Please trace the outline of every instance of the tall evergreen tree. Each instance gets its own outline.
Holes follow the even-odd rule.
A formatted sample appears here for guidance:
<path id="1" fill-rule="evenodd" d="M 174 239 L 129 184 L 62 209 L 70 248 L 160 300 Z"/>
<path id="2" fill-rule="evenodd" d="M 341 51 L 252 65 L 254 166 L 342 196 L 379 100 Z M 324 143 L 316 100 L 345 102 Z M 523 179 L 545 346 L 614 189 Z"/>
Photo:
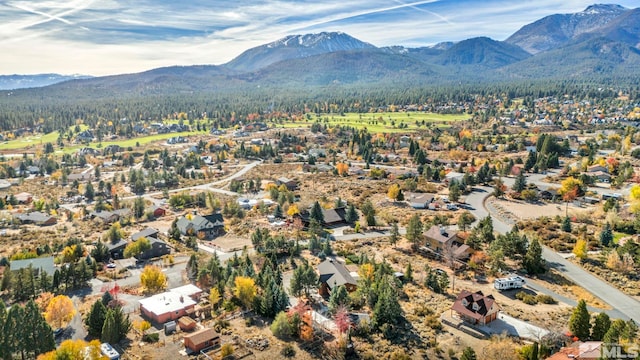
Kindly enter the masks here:
<path id="1" fill-rule="evenodd" d="M 339 285 L 333 289 L 330 295 L 328 307 L 330 312 L 335 312 L 339 307 L 347 304 L 348 298 L 348 293 L 346 287 L 343 285 Z"/>
<path id="2" fill-rule="evenodd" d="M 359 216 L 354 205 L 352 204 L 350 204 L 347 209 L 346 213 L 345 214 L 345 220 L 349 223 L 353 223 L 357 221 L 359 217 Z"/>
<path id="3" fill-rule="evenodd" d="M 600 234 L 599 239 L 602 246 L 606 247 L 610 246 L 613 241 L 613 234 L 611 226 L 609 222 L 605 222 L 603 229 Z"/>
<path id="4" fill-rule="evenodd" d="M 591 330 L 591 340 L 596 341 L 602 341 L 605 335 L 609 329 L 611 325 L 611 321 L 609 317 L 605 312 L 601 312 L 595 317 L 593 326 Z"/>
<path id="5" fill-rule="evenodd" d="M 324 220 L 324 216 L 322 211 L 322 207 L 320 205 L 318 201 L 316 201 L 313 205 L 309 215 L 310 219 L 315 220 L 319 223 L 322 224 Z"/>
<path id="6" fill-rule="evenodd" d="M 398 301 L 398 296 L 395 288 L 392 286 L 388 276 L 385 276 L 379 280 L 378 287 L 378 297 L 373 310 L 372 324 L 379 328 L 386 324 L 392 325 L 396 325 L 399 321 L 402 315 L 402 310 Z"/>
<path id="7" fill-rule="evenodd" d="M 101 337 L 103 328 L 106 318 L 107 309 L 101 300 L 97 300 L 93 305 L 85 321 L 87 326 L 89 335 L 99 338 Z"/>
<path id="8" fill-rule="evenodd" d="M 411 242 L 413 250 L 417 250 L 422 242 L 423 238 L 422 234 L 423 226 L 419 214 L 414 214 L 410 219 L 408 225 L 406 229 L 406 236 L 407 240 Z"/>
<path id="9" fill-rule="evenodd" d="M 566 215 L 563 219 L 561 226 L 562 231 L 569 233 L 572 231 L 572 226 L 570 218 L 567 216 Z"/>
<path id="10" fill-rule="evenodd" d="M 519 193 L 526 189 L 526 178 L 522 172 L 518 174 L 512 187 L 514 191 Z"/>
<path id="11" fill-rule="evenodd" d="M 523 266 L 529 275 L 534 275 L 545 272 L 545 262 L 542 256 L 542 249 L 540 244 L 537 238 L 534 238 L 530 243 L 527 250 L 523 260 Z"/>
<path id="12" fill-rule="evenodd" d="M 587 309 L 586 303 L 582 298 L 576 306 L 573 311 L 569 321 L 569 328 L 572 334 L 578 338 L 583 341 L 588 339 L 590 334 L 590 315 Z"/>

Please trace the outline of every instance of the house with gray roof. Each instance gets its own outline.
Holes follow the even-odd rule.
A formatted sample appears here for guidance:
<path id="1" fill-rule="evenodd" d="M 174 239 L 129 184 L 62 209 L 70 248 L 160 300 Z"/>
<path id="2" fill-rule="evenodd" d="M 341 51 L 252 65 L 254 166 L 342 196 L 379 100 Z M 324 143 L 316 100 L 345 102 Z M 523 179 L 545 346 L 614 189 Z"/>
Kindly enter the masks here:
<path id="1" fill-rule="evenodd" d="M 221 213 L 214 213 L 214 214 L 202 216 L 200 215 L 192 215 L 190 219 L 186 217 L 180 217 L 176 223 L 177 228 L 183 236 L 194 236 L 204 240 L 210 240 L 220 235 L 224 232 L 224 220 Z"/>
<path id="2" fill-rule="evenodd" d="M 348 269 L 341 263 L 336 260 L 328 258 L 318 265 L 319 281 L 320 282 L 319 293 L 323 296 L 328 296 L 333 289 L 341 285 L 345 286 L 348 292 L 352 292 L 356 290 L 357 286 L 357 282 L 350 273 Z"/>
<path id="3" fill-rule="evenodd" d="M 10 262 L 10 271 L 16 271 L 30 267 L 38 272 L 43 271 L 49 275 L 53 275 L 56 269 L 54 263 L 54 259 L 53 255 L 48 257 L 36 258 L 31 259 L 15 260 Z"/>
<path id="4" fill-rule="evenodd" d="M 18 214 L 13 217 L 18 220 L 22 224 L 34 224 L 40 226 L 48 226 L 56 224 L 57 218 L 54 216 L 43 213 L 41 212 L 36 211 L 26 214 Z"/>

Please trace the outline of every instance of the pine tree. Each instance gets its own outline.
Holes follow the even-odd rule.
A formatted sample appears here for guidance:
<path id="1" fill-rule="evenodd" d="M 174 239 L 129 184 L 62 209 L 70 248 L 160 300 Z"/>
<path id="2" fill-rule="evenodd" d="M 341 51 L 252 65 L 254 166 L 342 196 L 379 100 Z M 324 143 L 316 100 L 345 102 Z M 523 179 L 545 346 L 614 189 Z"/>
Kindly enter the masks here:
<path id="1" fill-rule="evenodd" d="M 566 215 L 563 219 L 561 226 L 562 231 L 569 233 L 572 231 L 572 226 L 570 218 L 567 216 Z"/>
<path id="2" fill-rule="evenodd" d="M 523 191 L 526 187 L 526 179 L 523 173 L 521 172 L 522 173 L 518 174 L 512 187 L 514 191 L 519 193 Z"/>
<path id="3" fill-rule="evenodd" d="M 399 230 L 397 222 L 393 222 L 390 231 L 390 236 L 389 238 L 391 245 L 395 247 L 396 244 L 399 239 Z"/>
<path id="4" fill-rule="evenodd" d="M 611 325 L 611 321 L 609 317 L 606 313 L 602 312 L 595 317 L 593 326 L 591 330 L 591 340 L 596 341 L 602 341 L 605 335 L 609 329 Z"/>
<path id="5" fill-rule="evenodd" d="M 88 333 L 92 336 L 100 338 L 102 331 L 106 318 L 107 309 L 100 299 L 93 304 L 90 312 L 85 320 L 85 325 L 86 323 L 88 329 Z"/>
<path id="6" fill-rule="evenodd" d="M 283 214 L 282 207 L 278 204 L 277 204 L 274 210 L 273 216 L 275 217 L 273 218 L 279 219 L 283 218 Z"/>
<path id="7" fill-rule="evenodd" d="M 406 267 L 404 275 L 404 278 L 405 282 L 409 283 L 413 282 L 413 271 L 412 267 L 411 262 L 409 262 Z"/>
<path id="8" fill-rule="evenodd" d="M 115 322 L 114 313 L 111 311 L 107 311 L 104 322 L 103 327 L 101 330 L 101 341 L 103 342 L 115 344 L 119 341 L 119 333 Z"/>
<path id="9" fill-rule="evenodd" d="M 25 305 L 24 320 L 22 323 L 22 333 L 25 338 L 25 342 L 24 343 L 26 352 L 32 355 L 34 358 L 41 354 L 48 352 L 55 349 L 55 341 L 51 327 L 48 325 L 44 317 L 33 300 L 31 300 Z"/>
<path id="10" fill-rule="evenodd" d="M 378 297 L 373 310 L 372 324 L 379 328 L 386 324 L 393 325 L 397 324 L 402 315 L 402 310 L 398 301 L 398 297 L 396 291 L 390 283 L 388 277 L 383 277 L 378 284 Z"/>
<path id="11" fill-rule="evenodd" d="M 345 220 L 349 223 L 353 223 L 357 221 L 359 217 L 359 216 L 354 205 L 352 204 L 350 204 L 345 215 Z"/>
<path id="12" fill-rule="evenodd" d="M 318 201 L 316 201 L 313 205 L 309 216 L 311 220 L 315 220 L 320 224 L 322 224 L 324 220 L 324 216 L 322 211 L 322 207 L 320 205 Z"/>
<path id="13" fill-rule="evenodd" d="M 537 158 L 536 153 L 532 152 L 534 151 L 529 151 L 527 159 L 525 163 L 524 170 L 526 171 L 530 171 L 535 165 L 537 161 Z"/>
<path id="14" fill-rule="evenodd" d="M 466 347 L 463 351 L 462 355 L 460 356 L 460 360 L 477 360 L 477 357 L 475 351 L 470 347 Z"/>
<path id="15" fill-rule="evenodd" d="M 346 287 L 343 285 L 339 285 L 332 290 L 329 298 L 329 302 L 328 307 L 330 312 L 334 313 L 339 307 L 347 304 L 348 300 L 348 293 Z"/>
<path id="16" fill-rule="evenodd" d="M 423 225 L 420 218 L 418 214 L 414 214 L 411 218 L 406 229 L 406 237 L 412 244 L 412 249 L 417 250 L 420 245 L 422 241 L 422 231 Z"/>
<path id="17" fill-rule="evenodd" d="M 600 234 L 599 239 L 602 246 L 606 247 L 610 246 L 613 241 L 613 235 L 610 223 L 606 221 L 603 229 Z"/>
<path id="18" fill-rule="evenodd" d="M 588 339 L 590 334 L 590 316 L 585 302 L 582 298 L 574 309 L 569 321 L 569 328 L 572 334 L 578 338 L 583 341 Z"/>
<path id="19" fill-rule="evenodd" d="M 534 238 L 529 245 L 529 246 L 523 260 L 523 266 L 529 275 L 534 275 L 545 272 L 545 262 L 542 256 L 542 249 L 539 242 L 537 238 Z"/>

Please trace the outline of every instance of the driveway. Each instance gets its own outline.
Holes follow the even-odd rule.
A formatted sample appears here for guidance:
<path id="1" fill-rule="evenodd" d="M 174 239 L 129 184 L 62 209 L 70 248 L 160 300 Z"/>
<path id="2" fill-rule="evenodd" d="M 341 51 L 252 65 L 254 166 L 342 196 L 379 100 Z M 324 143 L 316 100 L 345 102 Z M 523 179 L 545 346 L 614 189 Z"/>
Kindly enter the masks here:
<path id="1" fill-rule="evenodd" d="M 542 254 L 548 265 L 561 273 L 568 279 L 587 290 L 611 306 L 615 315 L 617 311 L 617 317 L 625 320 L 632 319 L 637 322 L 640 321 L 640 302 L 631 297 L 597 277 L 566 259 L 548 247 L 544 246 Z M 478 186 L 472 193 L 467 196 L 466 201 L 475 209 L 471 212 L 479 219 L 488 215 L 491 209 L 487 209 L 484 205 L 484 201 L 493 191 L 492 187 L 482 186 Z M 492 212 L 494 230 L 503 234 L 511 230 L 513 223 L 508 223 L 495 216 Z"/>
<path id="2" fill-rule="evenodd" d="M 509 335 L 534 341 L 538 341 L 546 335 L 549 334 L 549 331 L 531 324 L 527 322 L 514 318 L 503 313 L 499 313 L 498 318 L 485 326 L 476 325 L 474 326 L 487 333 L 499 335 L 505 333 Z"/>

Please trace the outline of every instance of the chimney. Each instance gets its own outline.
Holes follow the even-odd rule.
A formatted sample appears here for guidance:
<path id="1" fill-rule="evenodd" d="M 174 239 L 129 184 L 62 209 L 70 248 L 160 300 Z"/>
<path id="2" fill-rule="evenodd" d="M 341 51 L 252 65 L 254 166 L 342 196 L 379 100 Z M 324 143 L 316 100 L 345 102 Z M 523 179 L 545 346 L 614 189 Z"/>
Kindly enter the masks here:
<path id="1" fill-rule="evenodd" d="M 179 299 L 181 303 L 184 303 L 184 297 L 182 296 L 181 295 Z"/>

